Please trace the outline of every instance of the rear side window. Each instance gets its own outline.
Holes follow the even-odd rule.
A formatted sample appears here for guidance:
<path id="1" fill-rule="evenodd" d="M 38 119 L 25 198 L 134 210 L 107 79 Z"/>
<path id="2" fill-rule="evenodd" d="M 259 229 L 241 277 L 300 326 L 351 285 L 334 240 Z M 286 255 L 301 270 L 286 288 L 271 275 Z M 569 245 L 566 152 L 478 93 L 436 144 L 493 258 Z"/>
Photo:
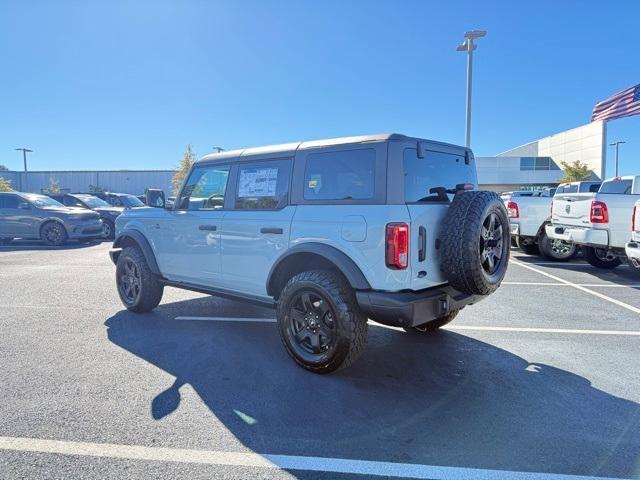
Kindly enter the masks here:
<path id="1" fill-rule="evenodd" d="M 594 193 L 599 191 L 601 184 L 597 183 L 595 184 L 593 184 L 589 185 L 589 189 L 587 190 L 591 193 Z"/>
<path id="2" fill-rule="evenodd" d="M 82 207 L 84 206 L 82 202 L 76 198 L 71 196 L 64 196 L 61 203 L 63 203 L 65 206 Z M 56 198 L 55 199 L 59 201 L 61 200 L 57 198 Z"/>
<path id="3" fill-rule="evenodd" d="M 599 190 L 599 193 L 614 194 L 631 194 L 632 184 L 632 180 L 610 180 L 612 181 L 603 182 Z"/>
<path id="4" fill-rule="evenodd" d="M 465 156 L 433 151 L 424 151 L 424 158 L 418 158 L 416 149 L 406 148 L 403 153 L 404 171 L 405 203 L 442 201 L 442 197 L 435 193 L 430 193 L 429 189 L 441 187 L 447 190 L 455 190 L 456 184 L 470 183 L 475 185 L 476 180 L 473 169 L 470 165 L 465 164 Z"/>
<path id="5" fill-rule="evenodd" d="M 178 209 L 187 210 L 213 210 L 223 208 L 226 189 L 230 166 L 206 166 L 204 167 L 197 167 L 193 169 L 181 193 L 178 205 Z"/>
<path id="6" fill-rule="evenodd" d="M 291 160 L 272 160 L 248 165 L 240 164 L 238 168 L 238 177 L 235 201 L 235 209 L 248 210 L 273 210 L 286 206 L 288 197 Z"/>
<path id="7" fill-rule="evenodd" d="M 0 208 L 11 209 L 17 209 L 20 202 L 21 201 L 17 196 L 13 195 L 0 195 Z"/>
<path id="8" fill-rule="evenodd" d="M 357 149 L 350 150 L 316 153 L 308 155 L 306 161 L 304 181 L 304 191 L 303 195 L 305 200 L 362 200 L 371 199 L 374 194 L 374 181 L 376 154 L 374 149 Z"/>

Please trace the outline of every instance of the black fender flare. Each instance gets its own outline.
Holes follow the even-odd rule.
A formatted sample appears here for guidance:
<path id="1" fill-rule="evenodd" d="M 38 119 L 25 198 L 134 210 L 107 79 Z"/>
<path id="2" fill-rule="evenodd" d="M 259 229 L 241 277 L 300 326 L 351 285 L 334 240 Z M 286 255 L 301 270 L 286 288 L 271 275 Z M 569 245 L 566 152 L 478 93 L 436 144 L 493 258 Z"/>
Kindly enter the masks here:
<path id="1" fill-rule="evenodd" d="M 161 275 L 153 250 L 149 242 L 144 235 L 144 234 L 137 230 L 127 230 L 122 232 L 114 239 L 113 246 L 114 248 L 121 249 L 126 240 L 130 239 L 136 243 L 140 248 L 151 271 L 157 275 Z M 111 255 L 112 260 L 116 263 L 118 255 Z"/>
<path id="2" fill-rule="evenodd" d="M 304 253 L 314 254 L 324 258 L 333 264 L 344 276 L 352 287 L 357 290 L 370 290 L 371 286 L 364 275 L 361 270 L 352 259 L 343 252 L 333 246 L 316 242 L 304 242 L 296 245 L 290 248 L 276 260 L 272 266 L 268 275 L 266 284 L 267 288 L 267 292 L 271 295 L 272 283 L 275 273 L 282 262 L 293 255 Z"/>

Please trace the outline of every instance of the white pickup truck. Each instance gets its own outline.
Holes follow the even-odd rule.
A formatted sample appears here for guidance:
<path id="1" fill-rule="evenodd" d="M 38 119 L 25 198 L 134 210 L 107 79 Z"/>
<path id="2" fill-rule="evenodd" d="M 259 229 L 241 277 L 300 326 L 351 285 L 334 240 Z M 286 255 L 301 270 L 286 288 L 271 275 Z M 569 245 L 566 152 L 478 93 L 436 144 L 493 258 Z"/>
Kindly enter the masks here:
<path id="1" fill-rule="evenodd" d="M 599 268 L 611 269 L 617 267 L 626 257 L 625 249 L 632 226 L 632 213 L 634 205 L 640 198 L 640 176 L 624 176 L 605 180 L 595 195 L 582 193 L 566 194 L 556 194 L 553 203 L 551 224 L 546 226 L 546 233 L 549 238 L 568 241 L 583 246 L 583 252 L 586 259 L 590 264 Z"/>
<path id="2" fill-rule="evenodd" d="M 640 270 L 640 200 L 637 200 L 633 207 L 632 214 L 631 237 L 631 241 L 625 245 L 625 252 L 632 265 L 636 270 Z"/>
<path id="3" fill-rule="evenodd" d="M 545 230 L 545 226 L 550 223 L 551 206 L 554 195 L 569 193 L 585 193 L 597 191 L 601 182 L 584 181 L 560 184 L 557 189 L 545 189 L 531 196 L 520 196 L 503 199 L 508 212 L 510 223 L 510 231 L 515 244 L 526 253 L 534 255 L 540 253 L 545 257 L 554 261 L 567 261 L 576 254 L 577 247 L 569 242 L 562 240 L 554 240 L 547 237 Z"/>

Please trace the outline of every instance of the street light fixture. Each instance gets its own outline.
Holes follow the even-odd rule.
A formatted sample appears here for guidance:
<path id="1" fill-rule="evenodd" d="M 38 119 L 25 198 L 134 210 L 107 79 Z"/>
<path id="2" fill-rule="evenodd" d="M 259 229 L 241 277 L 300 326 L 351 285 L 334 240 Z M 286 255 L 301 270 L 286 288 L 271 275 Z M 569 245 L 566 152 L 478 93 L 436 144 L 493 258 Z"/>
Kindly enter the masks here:
<path id="1" fill-rule="evenodd" d="M 472 76 L 473 52 L 477 49 L 477 45 L 473 42 L 477 39 L 486 36 L 487 31 L 474 30 L 466 32 L 464 35 L 465 39 L 455 50 L 460 51 L 467 52 L 467 83 L 466 106 L 466 116 L 465 143 L 466 147 L 470 147 L 471 135 L 471 110 L 472 88 Z"/>
<path id="2" fill-rule="evenodd" d="M 625 145 L 626 141 L 616 141 L 609 144 L 611 146 L 615 146 L 615 177 L 619 176 L 618 175 L 618 171 L 619 151 L 619 145 L 624 143 Z"/>

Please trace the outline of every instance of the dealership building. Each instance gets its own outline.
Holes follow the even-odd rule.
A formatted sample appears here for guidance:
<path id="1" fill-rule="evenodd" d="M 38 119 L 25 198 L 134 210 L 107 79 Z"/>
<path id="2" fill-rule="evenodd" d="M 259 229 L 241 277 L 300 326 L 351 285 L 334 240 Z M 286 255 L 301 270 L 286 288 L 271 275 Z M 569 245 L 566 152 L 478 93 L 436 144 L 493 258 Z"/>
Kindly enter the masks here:
<path id="1" fill-rule="evenodd" d="M 605 178 L 606 148 L 606 121 L 597 121 L 543 138 L 509 150 L 492 157 L 476 157 L 478 182 L 481 189 L 497 191 L 505 191 L 538 188 L 557 185 L 563 174 L 560 166 L 562 162 L 571 163 L 578 159 L 589 167 L 595 180 Z M 156 188 L 164 190 L 166 195 L 171 195 L 171 180 L 176 171 L 170 170 L 134 170 L 94 171 L 38 171 L 22 172 L 12 171 L 0 172 L 0 175 L 11 181 L 12 187 L 20 191 L 33 192 L 41 192 L 55 180 L 62 192 L 88 192 L 96 189 L 100 190 L 139 195 L 144 193 L 146 188 Z"/>
<path id="2" fill-rule="evenodd" d="M 557 185 L 563 174 L 561 167 L 562 162 L 571 163 L 578 160 L 587 165 L 591 171 L 592 179 L 596 180 L 605 178 L 606 154 L 606 121 L 597 121 L 549 136 L 503 152 L 493 157 L 476 157 L 479 184 L 482 189 L 497 191 L 506 191 L 544 187 Z"/>

